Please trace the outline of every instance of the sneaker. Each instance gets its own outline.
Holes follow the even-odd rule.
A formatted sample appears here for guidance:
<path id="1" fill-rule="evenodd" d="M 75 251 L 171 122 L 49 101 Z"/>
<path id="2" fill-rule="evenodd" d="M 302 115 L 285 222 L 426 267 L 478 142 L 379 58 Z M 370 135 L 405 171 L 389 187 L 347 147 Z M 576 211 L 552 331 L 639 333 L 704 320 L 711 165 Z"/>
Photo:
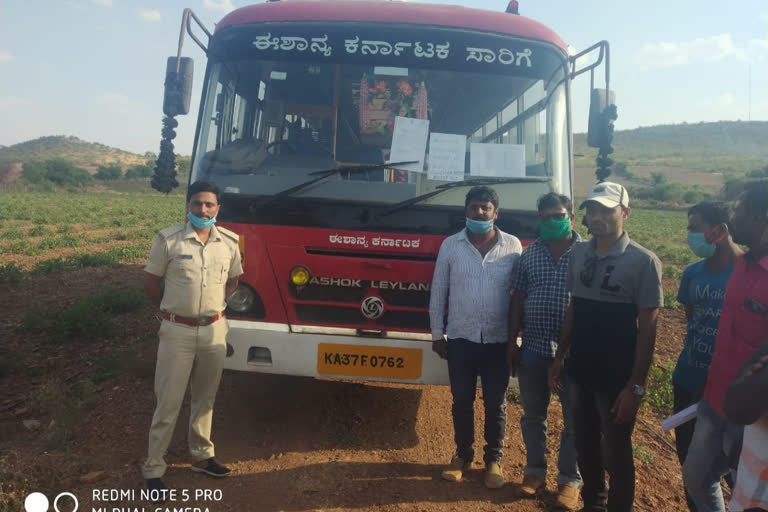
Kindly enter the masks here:
<path id="1" fill-rule="evenodd" d="M 538 491 L 544 488 L 546 483 L 545 480 L 533 475 L 527 474 L 529 475 L 524 475 L 523 481 L 520 487 L 519 491 L 521 496 L 526 497 L 531 497 L 535 496 Z"/>
<path id="2" fill-rule="evenodd" d="M 496 489 L 501 488 L 504 484 L 504 479 L 499 463 L 494 462 L 487 465 L 485 474 L 484 483 L 486 488 L 491 489 Z"/>
<path id="3" fill-rule="evenodd" d="M 194 464 L 190 467 L 192 471 L 204 473 L 210 476 L 217 477 L 226 477 L 231 471 L 230 469 L 217 463 L 214 457 Z M 198 465 L 204 463 L 206 465 Z"/>
<path id="4" fill-rule="evenodd" d="M 471 469 L 471 461 L 465 462 L 463 458 L 456 456 L 454 456 L 451 461 L 450 465 L 442 471 L 441 476 L 444 480 L 455 482 L 461 481 L 464 471 Z"/>
<path id="5" fill-rule="evenodd" d="M 580 492 L 579 488 L 566 484 L 564 484 L 559 486 L 555 504 L 556 508 L 573 511 L 578 509 Z"/>
<path id="6" fill-rule="evenodd" d="M 147 490 L 149 491 L 149 497 L 151 502 L 156 503 L 161 503 L 165 501 L 166 495 L 165 491 L 166 487 L 163 482 L 160 478 L 150 478 L 145 480 Z"/>

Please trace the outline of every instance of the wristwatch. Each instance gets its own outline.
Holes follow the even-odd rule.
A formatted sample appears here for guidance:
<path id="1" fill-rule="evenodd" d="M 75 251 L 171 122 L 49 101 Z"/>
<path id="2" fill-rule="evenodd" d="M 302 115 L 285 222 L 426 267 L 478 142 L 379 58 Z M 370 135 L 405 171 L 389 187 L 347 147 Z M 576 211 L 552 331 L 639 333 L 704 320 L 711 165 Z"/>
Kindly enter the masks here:
<path id="1" fill-rule="evenodd" d="M 633 394 L 639 397 L 643 397 L 645 393 L 645 389 L 643 385 L 639 384 L 635 384 L 631 386 L 631 390 Z"/>

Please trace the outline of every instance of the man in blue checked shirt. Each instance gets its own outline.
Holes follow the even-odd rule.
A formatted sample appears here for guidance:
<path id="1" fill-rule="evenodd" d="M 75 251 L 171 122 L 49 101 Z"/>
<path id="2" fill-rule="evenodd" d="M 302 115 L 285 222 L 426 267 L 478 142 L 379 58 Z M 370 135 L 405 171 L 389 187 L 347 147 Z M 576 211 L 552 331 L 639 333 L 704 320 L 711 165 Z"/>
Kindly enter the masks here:
<path id="1" fill-rule="evenodd" d="M 448 362 L 449 379 L 453 397 L 452 412 L 455 434 L 456 452 L 450 464 L 442 473 L 442 479 L 460 482 L 464 472 L 470 468 L 474 457 L 474 404 L 478 375 L 481 379 L 485 412 L 485 486 L 492 489 L 503 486 L 504 480 L 500 465 L 506 422 L 506 394 L 509 378 L 509 371 L 505 357 L 507 343 L 511 284 L 513 272 L 522 250 L 521 241 L 493 226 L 498 214 L 499 198 L 491 187 L 479 186 L 469 190 L 465 198 L 466 229 L 445 239 L 441 246 L 435 268 L 431 291 L 430 316 L 434 351 Z"/>
<path id="2" fill-rule="evenodd" d="M 556 352 L 561 326 L 571 297 L 565 287 L 571 248 L 581 240 L 572 223 L 572 203 L 569 197 L 552 192 L 539 198 L 537 205 L 540 221 L 539 238 L 523 251 L 514 276 L 507 359 L 512 375 L 517 374 L 523 411 L 521 426 L 527 460 L 522 483 L 519 492 L 522 497 L 531 497 L 545 487 L 547 468 L 546 450 L 548 409 L 551 397 L 548 381 L 548 370 Z M 558 493 L 556 502 L 559 507 L 570 510 L 577 509 L 581 479 L 578 469 L 566 382 L 563 376 L 563 389 L 559 394 L 563 412 L 564 426 L 561 436 L 558 465 Z M 517 346 L 517 336 L 522 328 L 522 347 Z"/>

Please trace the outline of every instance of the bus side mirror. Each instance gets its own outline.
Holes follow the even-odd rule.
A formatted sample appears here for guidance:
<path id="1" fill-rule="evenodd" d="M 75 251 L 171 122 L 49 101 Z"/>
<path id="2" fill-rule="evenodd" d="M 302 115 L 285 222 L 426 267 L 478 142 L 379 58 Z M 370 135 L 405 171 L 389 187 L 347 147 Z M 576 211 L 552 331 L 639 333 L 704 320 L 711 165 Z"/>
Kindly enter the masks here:
<path id="1" fill-rule="evenodd" d="M 163 112 L 166 116 L 173 117 L 187 114 L 190 108 L 193 74 L 193 59 L 188 57 L 178 58 L 175 56 L 168 58 L 167 62 L 164 89 Z"/>
<path id="2" fill-rule="evenodd" d="M 605 146 L 610 145 L 612 132 L 611 126 L 615 118 L 615 94 L 612 90 L 608 95 L 605 89 L 592 89 L 588 122 L 587 145 L 591 147 L 599 148 Z M 609 106 L 614 106 L 614 108 L 609 110 Z M 613 115 L 610 110 L 614 111 Z"/>

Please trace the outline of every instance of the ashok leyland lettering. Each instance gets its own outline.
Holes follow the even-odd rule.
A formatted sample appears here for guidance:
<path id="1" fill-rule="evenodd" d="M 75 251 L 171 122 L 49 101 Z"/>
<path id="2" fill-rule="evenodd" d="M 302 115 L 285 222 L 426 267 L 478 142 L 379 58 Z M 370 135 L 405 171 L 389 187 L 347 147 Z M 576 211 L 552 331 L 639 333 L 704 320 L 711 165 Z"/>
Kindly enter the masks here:
<path id="1" fill-rule="evenodd" d="M 276 1 L 240 8 L 222 19 L 204 42 L 193 34 L 191 21 L 199 22 L 190 10 L 184 12 L 178 55 L 169 59 L 166 80 L 164 136 L 153 186 L 166 192 L 174 185 L 173 156 L 174 116 L 188 113 L 193 62 L 180 56 L 185 30 L 208 55 L 189 182 L 214 181 L 224 192 L 218 222 L 239 234 L 245 272 L 236 291 L 228 300 L 229 335 L 225 368 L 283 374 L 422 383 L 448 383 L 445 365 L 431 351 L 428 306 L 434 264 L 442 239 L 464 228 L 464 195 L 473 184 L 493 185 L 501 199 L 498 227 L 528 242 L 536 237 L 536 198 L 552 190 L 572 197 L 572 150 L 570 118 L 570 82 L 579 73 L 593 70 L 606 59 L 606 90 L 592 90 L 589 143 L 610 148 L 606 42 L 570 58 L 561 38 L 539 23 L 518 15 L 516 1 L 503 13 L 454 6 L 364 1 Z M 595 62 L 577 71 L 575 59 L 599 49 Z"/>

